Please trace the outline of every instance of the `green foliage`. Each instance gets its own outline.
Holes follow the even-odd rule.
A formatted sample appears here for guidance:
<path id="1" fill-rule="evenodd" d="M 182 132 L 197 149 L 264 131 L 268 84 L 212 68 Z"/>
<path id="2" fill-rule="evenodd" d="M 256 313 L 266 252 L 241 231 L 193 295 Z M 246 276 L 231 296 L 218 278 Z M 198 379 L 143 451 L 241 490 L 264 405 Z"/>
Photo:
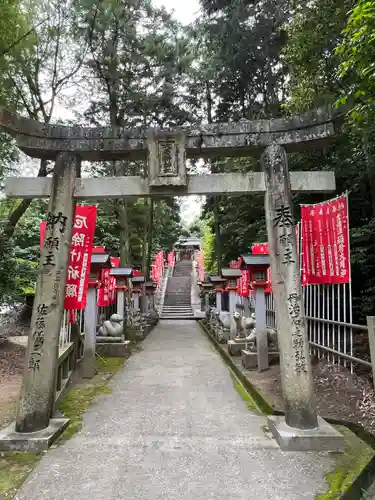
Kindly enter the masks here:
<path id="1" fill-rule="evenodd" d="M 336 49 L 340 40 L 341 33 L 345 26 L 348 11 L 354 5 L 354 0 L 318 0 L 299 4 L 295 9 L 291 21 L 286 24 L 286 29 L 288 42 L 283 50 L 283 64 L 287 65 L 289 78 L 288 99 L 284 106 L 288 109 L 299 112 L 323 104 L 333 104 L 337 98 L 340 83 L 337 71 L 339 61 Z"/>
<path id="2" fill-rule="evenodd" d="M 217 263 L 215 259 L 215 237 L 213 233 L 211 228 L 210 221 L 206 220 L 201 226 L 202 236 L 202 247 L 204 254 L 204 264 L 206 273 L 211 274 L 216 274 L 217 268 Z"/>
<path id="3" fill-rule="evenodd" d="M 336 51 L 341 60 L 340 71 L 340 75 L 343 79 L 346 86 L 346 93 L 340 102 L 345 103 L 349 100 L 353 108 L 351 114 L 355 121 L 366 120 L 373 121 L 374 109 L 375 67 L 375 1 L 359 0 L 350 14 L 345 28 L 343 32 L 344 36 Z"/>

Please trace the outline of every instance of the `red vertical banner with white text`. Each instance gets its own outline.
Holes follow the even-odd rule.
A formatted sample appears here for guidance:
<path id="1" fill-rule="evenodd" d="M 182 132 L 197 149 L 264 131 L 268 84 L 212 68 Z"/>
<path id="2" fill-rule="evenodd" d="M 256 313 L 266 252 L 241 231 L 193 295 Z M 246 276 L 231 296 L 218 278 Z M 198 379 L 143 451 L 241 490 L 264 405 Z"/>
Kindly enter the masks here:
<path id="1" fill-rule="evenodd" d="M 159 251 L 155 256 L 154 258 L 152 272 L 152 279 L 158 283 L 158 289 L 159 287 L 160 289 L 163 272 L 164 264 L 164 253 L 163 251 Z"/>
<path id="2" fill-rule="evenodd" d="M 111 282 L 110 269 L 106 268 L 101 270 L 101 274 L 100 285 L 97 292 L 97 307 L 108 307 L 111 302 L 111 292 L 110 294 Z"/>
<path id="3" fill-rule="evenodd" d="M 175 255 L 174 250 L 171 250 L 168 254 L 168 259 L 167 257 L 168 262 L 168 266 L 169 268 L 173 267 L 175 259 Z"/>
<path id="4" fill-rule="evenodd" d="M 116 302 L 116 277 L 114 276 L 110 276 L 110 288 L 109 286 L 110 302 L 112 304 Z M 110 257 L 112 268 L 118 268 L 120 265 L 120 257 Z"/>
<path id="5" fill-rule="evenodd" d="M 323 203 L 312 205 L 301 205 L 302 232 L 303 280 L 306 284 L 342 284 L 350 282 L 350 251 L 349 234 L 348 203 L 347 194 L 340 197 Z"/>
<path id="6" fill-rule="evenodd" d="M 79 309 L 84 309 L 86 302 L 86 298 L 94 237 L 96 222 L 97 210 L 96 206 L 78 206 L 76 208 L 70 251 L 67 281 L 66 282 L 64 307 L 66 310 Z"/>
<path id="7" fill-rule="evenodd" d="M 238 292 L 239 296 L 246 297 L 248 297 L 250 293 L 250 271 L 246 269 L 242 269 L 241 271 L 242 275 L 240 279 L 238 281 Z"/>

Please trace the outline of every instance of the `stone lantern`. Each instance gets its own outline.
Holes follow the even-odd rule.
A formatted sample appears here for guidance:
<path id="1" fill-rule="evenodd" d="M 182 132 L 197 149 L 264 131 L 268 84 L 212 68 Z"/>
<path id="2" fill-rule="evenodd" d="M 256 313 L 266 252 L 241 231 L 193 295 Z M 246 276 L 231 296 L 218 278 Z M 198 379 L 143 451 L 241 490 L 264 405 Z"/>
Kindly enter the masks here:
<path id="1" fill-rule="evenodd" d="M 128 288 L 127 286 L 128 280 L 132 278 L 133 274 L 133 269 L 129 266 L 130 267 L 115 268 L 111 270 L 110 275 L 116 277 L 117 305 L 117 314 L 125 318 L 126 314 L 125 309 L 125 293 Z"/>
<path id="2" fill-rule="evenodd" d="M 145 293 L 147 297 L 147 307 L 148 311 L 147 312 L 154 309 L 154 302 L 155 294 L 157 286 L 157 282 L 153 281 L 146 281 L 145 284 Z"/>
<path id="3" fill-rule="evenodd" d="M 144 287 L 145 281 L 145 276 L 134 276 L 132 279 L 132 291 L 133 305 L 133 309 L 136 310 L 140 309 L 140 295 L 144 294 L 145 285 Z"/>
<path id="4" fill-rule="evenodd" d="M 230 335 L 232 340 L 237 334 L 237 329 L 235 320 L 233 316 L 236 309 L 237 293 L 237 281 L 242 275 L 241 270 L 237 268 L 222 268 L 221 273 L 221 277 L 226 280 L 226 289 L 229 293 L 229 308 L 231 325 L 230 328 Z"/>
<path id="5" fill-rule="evenodd" d="M 204 293 L 204 308 L 205 314 L 207 314 L 209 309 L 209 293 L 213 288 L 212 283 L 209 281 L 203 281 L 201 285 L 203 293 Z"/>
<path id="6" fill-rule="evenodd" d="M 270 260 L 269 256 L 263 255 L 246 255 L 242 257 L 243 263 L 250 272 L 250 279 L 255 289 L 255 305 L 256 329 L 257 366 L 259 371 L 267 370 L 269 368 L 268 345 L 268 339 L 266 321 L 266 311 L 265 290 L 268 286 L 267 277 L 267 272 L 270 265 Z M 246 355 L 247 351 L 243 351 L 243 361 L 244 365 L 249 365 Z M 254 356 L 253 352 L 250 356 Z"/>
<path id="7" fill-rule="evenodd" d="M 216 293 L 216 309 L 220 312 L 222 309 L 222 293 L 224 292 L 226 284 L 226 280 L 220 276 L 211 276 L 207 279 L 212 283 L 213 288 Z"/>
<path id="8" fill-rule="evenodd" d="M 106 253 L 93 253 L 91 259 L 90 269 L 85 311 L 84 313 L 85 327 L 84 355 L 83 364 L 83 378 L 92 378 L 95 374 L 95 350 L 97 321 L 97 287 L 100 282 L 102 269 L 111 268 L 110 255 Z"/>

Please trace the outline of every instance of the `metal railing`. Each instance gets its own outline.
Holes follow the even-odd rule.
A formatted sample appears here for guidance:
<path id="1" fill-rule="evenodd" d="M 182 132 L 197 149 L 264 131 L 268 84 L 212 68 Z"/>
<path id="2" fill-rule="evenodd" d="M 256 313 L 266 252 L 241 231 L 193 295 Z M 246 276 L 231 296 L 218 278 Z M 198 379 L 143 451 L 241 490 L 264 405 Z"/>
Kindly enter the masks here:
<path id="1" fill-rule="evenodd" d="M 63 317 L 60 330 L 59 347 L 60 349 L 64 349 L 67 346 L 72 342 L 72 337 L 71 333 L 72 329 L 72 324 L 70 321 L 70 311 L 64 309 Z M 78 324 L 81 335 L 84 333 L 84 310 L 77 310 L 73 312 L 75 319 L 75 323 Z"/>
<path id="2" fill-rule="evenodd" d="M 333 319 L 326 317 L 329 312 L 331 317 L 339 317 L 339 302 L 336 296 L 337 302 L 336 307 L 332 307 L 328 310 L 326 301 L 327 297 L 332 291 L 326 288 L 325 292 L 318 290 L 325 302 L 324 308 L 322 299 L 313 295 L 312 291 L 305 290 L 305 312 L 308 329 L 308 336 L 312 355 L 316 355 L 319 359 L 324 358 L 331 363 L 348 367 L 352 373 L 360 367 L 372 368 L 369 346 L 365 347 L 368 342 L 368 327 L 365 325 L 354 324 L 340 319 Z M 268 327 L 277 328 L 276 321 L 274 298 L 272 293 L 266 295 L 266 323 Z"/>

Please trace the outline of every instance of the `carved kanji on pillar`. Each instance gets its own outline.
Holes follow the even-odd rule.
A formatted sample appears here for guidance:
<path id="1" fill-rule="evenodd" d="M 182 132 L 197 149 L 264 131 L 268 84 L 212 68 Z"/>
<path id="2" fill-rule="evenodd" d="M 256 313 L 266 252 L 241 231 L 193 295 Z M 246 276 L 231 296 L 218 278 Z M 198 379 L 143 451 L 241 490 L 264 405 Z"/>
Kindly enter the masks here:
<path id="1" fill-rule="evenodd" d="M 159 135 L 149 137 L 148 142 L 149 178 L 149 185 L 152 187 L 175 186 L 187 186 L 186 167 L 186 138 L 183 134 L 175 135 Z"/>

